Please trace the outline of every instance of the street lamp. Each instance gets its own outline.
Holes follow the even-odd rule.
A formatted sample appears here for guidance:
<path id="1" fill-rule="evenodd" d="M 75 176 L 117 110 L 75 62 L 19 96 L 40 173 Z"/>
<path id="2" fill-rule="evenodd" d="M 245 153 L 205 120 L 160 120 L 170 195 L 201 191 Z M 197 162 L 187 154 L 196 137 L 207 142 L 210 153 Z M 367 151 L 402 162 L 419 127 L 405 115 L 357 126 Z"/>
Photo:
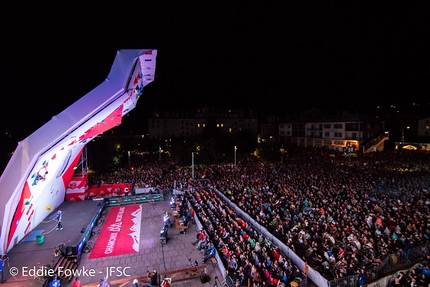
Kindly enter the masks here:
<path id="1" fill-rule="evenodd" d="M 194 181 L 194 152 L 192 152 L 192 178 Z"/>
<path id="2" fill-rule="evenodd" d="M 234 146 L 234 165 L 236 168 L 236 154 L 237 148 L 238 147 Z"/>

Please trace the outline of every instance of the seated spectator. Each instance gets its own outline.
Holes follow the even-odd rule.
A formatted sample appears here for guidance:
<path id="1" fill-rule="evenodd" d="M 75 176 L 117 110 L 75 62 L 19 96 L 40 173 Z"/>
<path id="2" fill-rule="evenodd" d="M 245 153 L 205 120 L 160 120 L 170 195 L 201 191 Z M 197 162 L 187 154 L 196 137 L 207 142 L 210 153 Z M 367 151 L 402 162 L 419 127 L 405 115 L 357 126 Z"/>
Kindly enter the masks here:
<path id="1" fill-rule="evenodd" d="M 210 259 L 215 257 L 216 253 L 215 247 L 212 244 L 209 249 L 209 250 L 208 254 L 204 257 L 203 262 L 204 263 L 205 263 Z"/>

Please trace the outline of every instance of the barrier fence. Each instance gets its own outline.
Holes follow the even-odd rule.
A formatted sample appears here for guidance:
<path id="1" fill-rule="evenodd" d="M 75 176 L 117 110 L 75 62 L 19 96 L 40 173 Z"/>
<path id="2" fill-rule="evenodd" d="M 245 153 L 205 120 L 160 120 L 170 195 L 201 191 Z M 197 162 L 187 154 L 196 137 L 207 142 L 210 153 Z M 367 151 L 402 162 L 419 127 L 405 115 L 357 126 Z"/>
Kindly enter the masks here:
<path id="1" fill-rule="evenodd" d="M 358 287 L 358 274 L 354 275 L 340 278 L 337 278 L 328 282 L 328 286 L 333 287 Z"/>
<path id="2" fill-rule="evenodd" d="M 421 261 L 429 252 L 429 245 L 427 242 L 426 244 L 410 248 L 404 251 L 400 250 L 395 254 L 391 254 L 384 259 L 374 270 L 371 270 L 373 274 L 374 278 L 379 278 L 390 272 L 404 268 L 405 266 L 413 264 Z"/>
<path id="3" fill-rule="evenodd" d="M 296 254 L 287 246 L 282 242 L 271 234 L 266 228 L 262 226 L 251 217 L 247 213 L 242 210 L 219 191 L 215 189 L 213 189 L 216 194 L 232 209 L 244 220 L 260 233 L 270 240 L 275 246 L 279 247 L 282 253 L 294 263 L 298 268 L 304 272 L 307 268 L 307 272 L 305 273 L 305 277 L 309 279 L 319 286 L 328 286 L 328 281 L 318 272 L 309 266 Z M 298 286 L 306 286 L 308 280 L 303 280 Z"/>
<path id="4" fill-rule="evenodd" d="M 217 250 L 216 249 L 215 257 L 218 263 L 217 265 L 224 279 L 227 279 L 227 273 L 225 268 L 223 264 L 222 263 L 221 258 L 220 258 Z M 195 213 L 194 216 L 194 220 L 196 225 L 199 230 L 204 230 L 203 226 L 199 220 L 197 213 Z M 189 207 L 192 207 L 194 210 L 194 206 L 193 208 L 188 200 L 187 199 Z"/>

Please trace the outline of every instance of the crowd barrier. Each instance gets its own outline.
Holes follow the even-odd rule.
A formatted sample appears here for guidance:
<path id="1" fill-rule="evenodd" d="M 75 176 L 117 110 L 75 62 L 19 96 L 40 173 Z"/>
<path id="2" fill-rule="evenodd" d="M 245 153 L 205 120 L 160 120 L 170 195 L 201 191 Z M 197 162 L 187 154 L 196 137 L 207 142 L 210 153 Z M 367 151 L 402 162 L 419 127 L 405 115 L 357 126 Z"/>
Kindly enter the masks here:
<path id="1" fill-rule="evenodd" d="M 174 196 L 175 195 L 183 195 L 184 193 L 184 191 L 179 190 L 175 189 L 174 188 L 172 192 Z"/>
<path id="2" fill-rule="evenodd" d="M 400 272 L 404 272 L 402 273 L 407 274 L 407 272 L 418 267 L 419 264 L 415 264 L 414 266 L 408 269 L 399 270 L 395 273 L 390 275 L 383 278 L 378 279 L 378 280 L 367 285 L 367 287 L 382 287 L 389 286 L 392 281 L 398 276 Z"/>
<path id="3" fill-rule="evenodd" d="M 79 242 L 76 246 L 76 249 L 77 253 L 79 259 L 81 257 L 80 256 L 83 251 L 83 249 L 91 236 L 92 231 L 93 229 L 97 224 L 97 222 L 101 216 L 106 206 L 105 202 L 101 202 L 98 206 L 98 208 L 96 212 L 90 222 L 85 229 L 84 231 L 83 229 L 83 234 Z"/>
<path id="4" fill-rule="evenodd" d="M 107 204 L 109 206 L 121 205 L 130 204 L 142 203 L 160 201 L 164 201 L 164 195 L 162 194 L 141 194 L 139 195 L 130 196 L 124 197 L 119 197 L 105 198 L 104 200 Z"/>
<path id="5" fill-rule="evenodd" d="M 99 197 L 113 196 L 117 196 L 118 194 L 118 188 L 120 188 L 120 194 L 124 196 L 124 192 L 125 188 L 129 188 L 129 196 L 131 193 L 130 187 L 131 188 L 130 184 L 103 184 L 101 185 L 95 185 L 91 186 L 87 191 L 86 189 L 86 198 L 91 198 L 101 196 Z"/>
<path id="6" fill-rule="evenodd" d="M 221 274 L 226 281 L 227 279 L 227 273 L 223 264 L 222 263 L 221 259 L 219 256 L 218 251 L 216 251 L 215 256 L 216 259 L 218 263 L 217 265 L 219 269 Z M 196 213 L 194 215 L 194 220 L 198 229 L 202 229 L 204 230 L 203 226 L 200 222 L 198 217 Z M 193 208 L 189 202 L 188 203 L 189 207 L 191 207 Z"/>
<path id="7" fill-rule="evenodd" d="M 232 209 L 247 222 L 252 225 L 254 229 L 255 229 L 262 234 L 271 241 L 274 245 L 279 247 L 282 253 L 294 263 L 303 273 L 307 268 L 306 276 L 314 283 L 318 286 L 329 286 L 329 282 L 318 272 L 309 266 L 296 254 L 287 246 L 282 242 L 270 233 L 266 228 L 262 226 L 230 200 L 223 194 L 219 190 L 213 189 L 218 196 Z M 305 281 L 304 279 L 303 284 L 306 284 Z"/>
<path id="8" fill-rule="evenodd" d="M 135 190 L 135 194 L 143 194 L 158 193 L 157 191 L 156 193 L 156 188 L 154 187 L 149 187 L 145 188 L 136 188 Z"/>
<path id="9" fill-rule="evenodd" d="M 335 279 L 331 280 L 328 284 L 329 287 L 358 287 L 358 274 L 350 276 Z"/>
<path id="10" fill-rule="evenodd" d="M 418 246 L 402 251 L 399 250 L 399 252 L 395 254 L 391 254 L 384 259 L 373 271 L 375 278 L 379 278 L 390 272 L 403 268 L 406 265 L 410 265 L 418 262 L 429 253 L 429 245 L 427 242 L 426 244 Z"/>

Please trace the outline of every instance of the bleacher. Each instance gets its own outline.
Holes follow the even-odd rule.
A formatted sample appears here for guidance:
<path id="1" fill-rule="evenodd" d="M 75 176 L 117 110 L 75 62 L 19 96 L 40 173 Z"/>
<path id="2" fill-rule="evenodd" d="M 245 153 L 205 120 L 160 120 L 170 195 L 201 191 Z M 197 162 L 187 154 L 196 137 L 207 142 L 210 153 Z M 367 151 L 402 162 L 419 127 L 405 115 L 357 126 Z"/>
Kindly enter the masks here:
<path id="1" fill-rule="evenodd" d="M 55 274 L 57 274 L 57 275 L 59 279 L 64 281 L 69 282 L 72 280 L 73 276 L 76 272 L 75 272 L 78 266 L 77 258 L 64 256 L 59 256 L 54 263 L 53 269 Z"/>

